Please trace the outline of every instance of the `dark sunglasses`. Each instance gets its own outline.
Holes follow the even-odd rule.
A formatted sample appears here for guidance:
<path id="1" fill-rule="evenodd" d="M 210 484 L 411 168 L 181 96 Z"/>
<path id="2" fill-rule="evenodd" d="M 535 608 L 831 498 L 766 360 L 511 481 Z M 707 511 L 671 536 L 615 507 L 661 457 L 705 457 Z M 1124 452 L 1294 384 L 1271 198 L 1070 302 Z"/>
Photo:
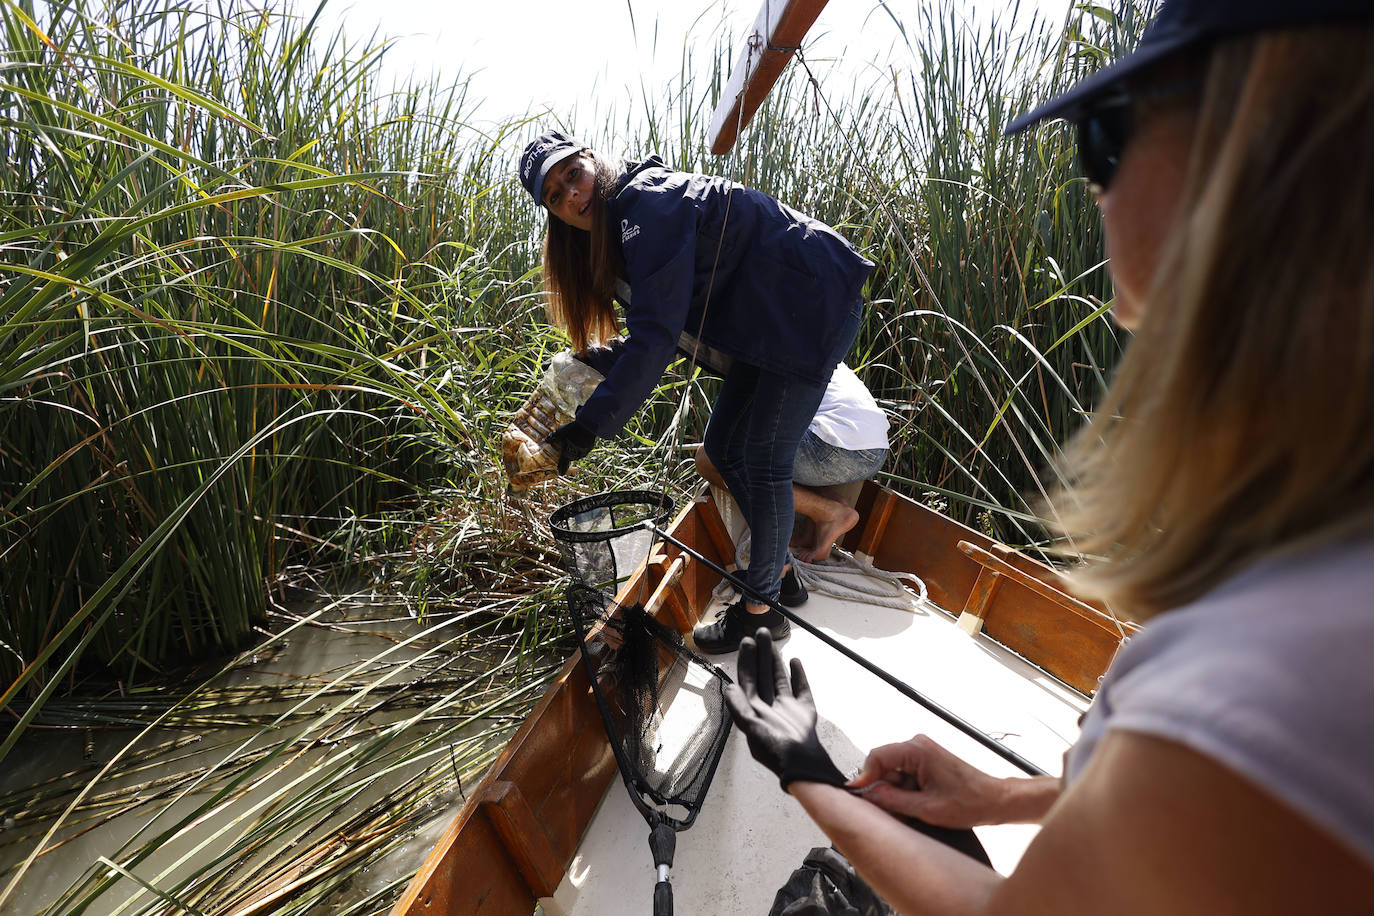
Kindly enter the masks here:
<path id="1" fill-rule="evenodd" d="M 1080 169 L 1094 191 L 1100 194 L 1109 187 L 1134 129 L 1132 110 L 1134 99 L 1128 94 L 1122 93 L 1096 102 L 1082 113 L 1075 122 L 1077 130 L 1077 152 Z"/>
<path id="2" fill-rule="evenodd" d="M 1141 89 L 1120 88 L 1090 103 L 1076 118 L 1078 160 L 1082 173 L 1096 193 L 1103 193 L 1110 185 L 1126 149 L 1137 127 L 1135 114 L 1137 102 L 1173 97 L 1197 91 L 1201 85 L 1198 79 L 1189 80 Z"/>

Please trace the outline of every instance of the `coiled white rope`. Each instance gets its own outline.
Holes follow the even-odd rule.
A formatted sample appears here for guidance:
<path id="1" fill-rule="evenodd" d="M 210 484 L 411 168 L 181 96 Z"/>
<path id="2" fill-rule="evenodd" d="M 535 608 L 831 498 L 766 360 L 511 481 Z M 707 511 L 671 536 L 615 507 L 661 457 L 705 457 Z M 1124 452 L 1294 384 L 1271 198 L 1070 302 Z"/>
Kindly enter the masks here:
<path id="1" fill-rule="evenodd" d="M 793 557 L 791 564 L 799 579 L 808 592 L 885 607 L 914 612 L 928 599 L 928 592 L 924 582 L 913 573 L 887 571 L 873 565 L 871 559 L 861 556 L 857 557 L 835 546 L 829 559 L 811 564 Z M 736 543 L 735 558 L 736 569 L 748 568 L 750 533 L 746 528 Z M 714 597 L 728 601 L 734 597 L 736 591 L 729 581 L 722 579 L 713 592 Z"/>

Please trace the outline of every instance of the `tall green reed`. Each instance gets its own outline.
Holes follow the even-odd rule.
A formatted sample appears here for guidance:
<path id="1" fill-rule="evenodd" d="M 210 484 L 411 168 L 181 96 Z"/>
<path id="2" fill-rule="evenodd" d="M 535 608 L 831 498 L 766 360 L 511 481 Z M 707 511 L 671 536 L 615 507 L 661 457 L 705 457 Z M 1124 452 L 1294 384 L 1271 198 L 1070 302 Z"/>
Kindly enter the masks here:
<path id="1" fill-rule="evenodd" d="M 6 0 L 0 12 L 7 51 L 0 89 L 0 159 L 7 164 L 0 213 L 0 416 L 6 450 L 0 465 L 0 519 L 8 610 L 0 621 L 0 706 L 43 697 L 84 657 L 124 678 L 241 645 L 263 615 L 268 579 L 309 539 L 327 534 L 334 518 L 374 512 L 380 501 L 446 477 L 482 475 L 488 439 L 464 409 L 482 387 L 493 342 L 541 337 L 525 318 L 529 254 L 513 240 L 529 233 L 530 215 L 490 191 L 506 179 L 499 137 L 464 129 L 464 86 L 378 91 L 374 49 L 345 47 L 337 35 L 317 46 L 312 23 L 226 3 L 217 9 L 127 0 L 90 13 L 80 4 Z"/>
<path id="2" fill-rule="evenodd" d="M 928 11 L 913 41 L 916 62 L 897 149 L 906 180 L 919 188 L 912 225 L 901 248 L 888 242 L 894 282 L 886 288 L 892 311 L 909 336 L 874 356 L 915 383 L 924 405 L 911 429 L 916 435 L 893 472 L 963 501 L 965 517 L 983 517 L 998 534 L 1022 542 L 1035 539 L 1038 479 L 1051 473 L 1056 447 L 1076 429 L 1102 389 L 1122 343 L 1104 312 L 1112 294 L 1094 201 L 1074 165 L 1071 135 L 1056 123 L 1009 138 L 1002 135 L 1010 120 L 1094 70 L 1139 34 L 1143 10 L 1125 6 L 1120 16 L 1082 3 L 1061 23 L 1039 19 L 1019 34 L 995 24 L 980 32 L 959 23 L 946 6 L 943 16 Z"/>

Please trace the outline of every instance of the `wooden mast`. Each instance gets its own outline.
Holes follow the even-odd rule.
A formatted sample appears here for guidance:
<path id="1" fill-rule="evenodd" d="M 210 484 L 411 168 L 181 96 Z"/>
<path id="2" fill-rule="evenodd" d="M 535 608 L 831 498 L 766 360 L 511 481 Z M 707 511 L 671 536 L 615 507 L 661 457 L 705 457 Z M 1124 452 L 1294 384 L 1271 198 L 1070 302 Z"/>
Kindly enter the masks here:
<path id="1" fill-rule="evenodd" d="M 710 130 L 711 153 L 722 156 L 732 149 L 743 126 L 748 124 L 826 4 L 828 0 L 765 0 L 713 114 Z"/>

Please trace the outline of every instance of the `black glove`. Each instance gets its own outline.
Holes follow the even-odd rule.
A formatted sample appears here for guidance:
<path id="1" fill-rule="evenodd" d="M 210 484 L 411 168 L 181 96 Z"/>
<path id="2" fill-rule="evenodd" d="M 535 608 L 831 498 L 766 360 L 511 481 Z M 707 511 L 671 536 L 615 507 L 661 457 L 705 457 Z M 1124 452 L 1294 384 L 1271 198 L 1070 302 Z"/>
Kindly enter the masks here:
<path id="1" fill-rule="evenodd" d="M 603 346 L 592 346 L 581 352 L 573 354 L 574 358 L 591 368 L 603 376 L 607 375 L 623 353 L 625 346 L 624 338 L 614 338 Z"/>
<path id="2" fill-rule="evenodd" d="M 557 446 L 559 450 L 558 471 L 560 475 L 566 475 L 572 463 L 585 457 L 594 447 L 596 437 L 591 431 L 574 419 L 550 433 L 546 440 L 549 444 Z"/>
<path id="3" fill-rule="evenodd" d="M 803 667 L 799 659 L 791 660 L 790 683 L 780 655 L 767 628 L 760 628 L 754 637 L 745 637 L 740 645 L 737 663 L 738 684 L 726 687 L 726 701 L 736 724 L 746 736 L 749 748 L 755 759 L 778 775 L 784 791 L 793 781 L 812 781 L 843 787 L 847 781 L 821 745 L 816 729 L 817 714 Z"/>

